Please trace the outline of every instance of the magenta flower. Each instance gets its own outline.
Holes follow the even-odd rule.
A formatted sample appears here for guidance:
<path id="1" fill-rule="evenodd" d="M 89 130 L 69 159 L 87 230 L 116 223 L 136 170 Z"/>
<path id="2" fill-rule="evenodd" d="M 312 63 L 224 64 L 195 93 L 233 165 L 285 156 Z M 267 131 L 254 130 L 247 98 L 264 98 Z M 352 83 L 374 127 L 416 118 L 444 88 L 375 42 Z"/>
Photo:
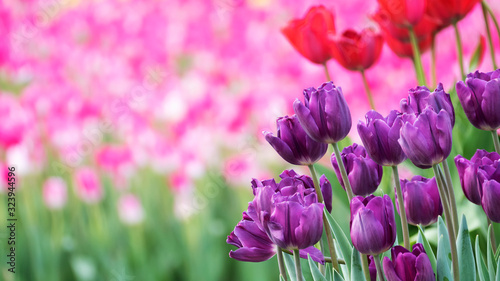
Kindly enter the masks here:
<path id="1" fill-rule="evenodd" d="M 66 182 L 62 178 L 58 177 L 52 177 L 47 179 L 43 185 L 43 199 L 46 206 L 50 209 L 59 209 L 63 208 L 67 201 L 67 191 Z"/>
<path id="2" fill-rule="evenodd" d="M 439 192 L 435 178 L 428 179 L 418 175 L 409 180 L 400 180 L 403 197 L 404 205 L 408 221 L 411 225 L 416 225 L 420 224 L 425 226 L 433 223 L 437 221 L 438 217 L 442 214 L 443 210 L 440 197 Z M 396 199 L 396 202 L 398 213 L 400 213 L 398 201 Z"/>
<path id="3" fill-rule="evenodd" d="M 86 167 L 81 168 L 75 172 L 75 185 L 77 194 L 84 202 L 89 203 L 95 203 L 101 200 L 104 195 L 103 189 L 99 178 L 97 174 L 93 169 Z"/>
<path id="4" fill-rule="evenodd" d="M 500 178 L 499 180 L 498 174 L 496 179 L 488 180 L 483 181 L 483 194 L 481 204 L 487 216 L 490 220 L 495 222 L 500 223 L 500 210 L 498 207 L 498 202 L 500 202 L 500 182 L 499 184 Z"/>
<path id="5" fill-rule="evenodd" d="M 418 243 L 413 246 L 413 250 L 412 252 L 401 246 L 395 246 L 391 251 L 392 261 L 388 257 L 384 257 L 383 262 L 383 268 L 387 281 L 435 281 L 435 276 L 429 258 L 425 252 L 423 245 Z"/>

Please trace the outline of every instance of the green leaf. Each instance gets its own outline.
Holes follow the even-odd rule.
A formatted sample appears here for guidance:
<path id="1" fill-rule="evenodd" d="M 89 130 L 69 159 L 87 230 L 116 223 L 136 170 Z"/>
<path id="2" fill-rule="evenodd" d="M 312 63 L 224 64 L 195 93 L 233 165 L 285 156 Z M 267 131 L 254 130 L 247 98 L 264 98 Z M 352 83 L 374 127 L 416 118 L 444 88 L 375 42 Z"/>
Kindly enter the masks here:
<path id="1" fill-rule="evenodd" d="M 490 281 L 489 275 L 487 273 L 487 269 L 483 259 L 482 256 L 479 246 L 479 236 L 477 235 L 476 237 L 475 246 L 476 260 L 478 272 L 479 277 L 480 281 Z"/>
<path id="2" fill-rule="evenodd" d="M 344 280 L 340 274 L 340 273 L 335 270 L 334 271 L 334 276 L 333 281 L 344 281 Z"/>
<path id="3" fill-rule="evenodd" d="M 479 42 L 470 60 L 469 67 L 469 72 L 474 72 L 477 68 L 481 63 L 484 56 L 485 48 L 485 40 L 484 36 L 480 35 L 479 38 Z"/>
<path id="4" fill-rule="evenodd" d="M 444 237 L 444 235 L 440 235 L 438 239 L 437 262 L 437 269 L 436 273 L 438 281 L 449 281 L 453 280 L 450 269 L 451 263 L 451 254 L 449 249 L 450 247 L 449 243 Z"/>
<path id="5" fill-rule="evenodd" d="M 492 250 L 491 241 L 490 236 L 491 238 L 492 232 L 491 224 L 488 228 L 487 245 L 487 263 L 489 275 L 491 281 L 495 280 L 495 274 L 497 270 L 495 261 L 494 260 L 494 255 Z"/>
<path id="6" fill-rule="evenodd" d="M 427 255 L 428 256 L 432 266 L 434 272 L 436 272 L 437 267 L 436 266 L 436 258 L 434 253 L 426 237 L 425 236 L 424 231 L 420 225 L 418 227 L 419 231 L 418 238 L 417 240 L 421 242 L 423 245 Z"/>
<path id="7" fill-rule="evenodd" d="M 360 254 L 353 246 L 352 248 L 351 268 L 351 275 L 350 280 L 352 280 L 361 281 L 366 280 L 362 269 Z"/>
<path id="8" fill-rule="evenodd" d="M 451 256 L 450 242 L 449 239 L 448 231 L 444 222 L 441 216 L 438 219 L 438 236 L 439 238 L 442 234 L 445 243 L 444 244 L 447 255 Z M 451 257 L 450 260 L 451 262 Z"/>
<path id="9" fill-rule="evenodd" d="M 332 230 L 334 236 L 339 246 L 339 253 L 341 258 L 343 258 L 346 264 L 347 268 L 347 272 L 351 272 L 351 264 L 352 248 L 350 240 L 347 237 L 338 224 L 334 219 L 328 212 L 324 212 L 326 215 L 328 221 Z"/>
<path id="10" fill-rule="evenodd" d="M 498 260 L 500 255 L 500 245 L 499 245 L 495 253 L 495 260 Z"/>
<path id="11" fill-rule="evenodd" d="M 333 281 L 332 269 L 333 271 L 331 264 L 327 263 L 325 267 L 326 267 L 326 279 L 329 281 Z"/>
<path id="12" fill-rule="evenodd" d="M 293 256 L 288 254 L 284 254 L 283 256 L 288 275 L 292 281 L 297 280 L 297 278 L 295 270 L 295 266 L 293 258 Z"/>
<path id="13" fill-rule="evenodd" d="M 471 242 L 466 220 L 465 216 L 463 214 L 458 234 L 457 241 L 457 247 L 459 267 L 460 280 L 475 281 L 476 279 L 476 273 L 475 262 Z"/>
<path id="14" fill-rule="evenodd" d="M 497 264 L 496 279 L 496 281 L 500 281 L 500 259 L 498 259 Z"/>
<path id="15" fill-rule="evenodd" d="M 308 255 L 308 262 L 310 269 L 311 274 L 312 272 L 312 277 L 314 281 L 327 281 L 327 280 L 322 274 L 317 266 L 317 263 L 313 261 L 310 255 Z"/>

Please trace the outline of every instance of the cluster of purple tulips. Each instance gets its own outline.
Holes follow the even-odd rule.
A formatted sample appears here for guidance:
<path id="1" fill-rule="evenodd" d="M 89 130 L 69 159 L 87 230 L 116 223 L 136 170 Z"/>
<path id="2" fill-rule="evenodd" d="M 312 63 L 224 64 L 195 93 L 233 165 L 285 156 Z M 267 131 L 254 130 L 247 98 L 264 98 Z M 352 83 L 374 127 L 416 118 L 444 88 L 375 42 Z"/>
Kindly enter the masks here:
<path id="1" fill-rule="evenodd" d="M 454 280 L 459 280 L 456 243 L 458 228 L 457 212 L 449 168 L 446 161 L 451 151 L 455 113 L 450 97 L 440 83 L 434 92 L 423 86 L 409 90 L 408 98 L 401 101 L 399 111 L 393 110 L 385 117 L 373 110 L 367 113 L 365 122 L 359 121 L 357 127 L 363 146 L 356 143 L 340 151 L 337 143 L 346 137 L 352 126 L 351 115 L 341 89 L 329 82 L 318 87 L 304 90 L 304 102 L 296 100 L 293 105 L 296 115 L 282 117 L 277 120 L 277 135 L 264 131 L 265 138 L 282 158 L 291 164 L 309 166 L 311 177 L 287 170 L 280 175 L 281 181 L 252 179 L 254 198 L 226 242 L 239 248 L 229 253 L 230 257 L 242 261 L 261 262 L 277 254 L 282 277 L 286 280 L 286 274 L 282 270 L 282 254 L 293 254 L 298 262 L 309 254 L 314 261 L 324 264 L 327 258 L 338 272 L 338 261 L 332 233 L 325 212 L 332 212 L 332 186 L 324 175 L 318 179 L 313 165 L 325 155 L 329 144 L 333 145 L 332 165 L 342 187 L 346 190 L 350 205 L 350 235 L 352 243 L 366 261 L 373 281 L 377 275 L 388 280 L 435 280 L 435 273 L 422 245 L 418 243 L 410 247 L 408 224 L 425 226 L 435 223 L 444 211 L 452 255 Z M 466 80 L 457 83 L 456 88 L 458 97 L 468 119 L 475 127 L 492 132 L 496 152 L 478 150 L 470 160 L 458 155 L 455 161 L 464 194 L 471 202 L 482 206 L 489 221 L 500 222 L 500 209 L 496 205 L 500 200 L 500 148 L 497 131 L 500 126 L 500 69 L 489 73 L 474 72 L 468 75 Z M 382 179 L 382 166 L 391 166 L 394 175 L 396 206 L 401 219 L 404 246 L 394 246 L 397 234 L 393 203 L 389 196 L 373 196 Z M 399 179 L 398 166 L 407 158 L 416 166 L 422 169 L 433 168 L 435 176 L 430 179 L 415 175 L 412 179 Z M 314 246 L 321 240 L 324 231 L 329 245 L 321 243 L 319 249 Z M 379 255 L 391 249 L 392 256 L 383 258 L 383 268 Z M 300 266 L 296 266 L 298 280 L 300 280 Z"/>

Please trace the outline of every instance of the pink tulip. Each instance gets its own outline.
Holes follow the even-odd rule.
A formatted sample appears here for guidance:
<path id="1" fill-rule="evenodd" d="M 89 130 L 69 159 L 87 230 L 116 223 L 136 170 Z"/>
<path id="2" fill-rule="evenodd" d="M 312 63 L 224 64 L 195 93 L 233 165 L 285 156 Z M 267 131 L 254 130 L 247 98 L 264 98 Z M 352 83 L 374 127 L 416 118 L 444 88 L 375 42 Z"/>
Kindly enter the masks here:
<path id="1" fill-rule="evenodd" d="M 45 205 L 50 209 L 54 209 L 54 210 L 63 208 L 67 201 L 67 191 L 66 182 L 62 178 L 58 177 L 51 177 L 44 182 L 43 189 L 43 197 Z"/>
<path id="2" fill-rule="evenodd" d="M 118 202 L 118 212 L 120 220 L 125 224 L 132 225 L 137 224 L 143 221 L 144 217 L 144 211 L 141 203 L 139 199 L 135 196 L 131 194 L 121 196 Z"/>
<path id="3" fill-rule="evenodd" d="M 93 169 L 88 167 L 84 167 L 76 171 L 74 176 L 76 191 L 81 200 L 87 203 L 95 203 L 99 201 L 103 198 L 104 193 L 99 177 Z"/>

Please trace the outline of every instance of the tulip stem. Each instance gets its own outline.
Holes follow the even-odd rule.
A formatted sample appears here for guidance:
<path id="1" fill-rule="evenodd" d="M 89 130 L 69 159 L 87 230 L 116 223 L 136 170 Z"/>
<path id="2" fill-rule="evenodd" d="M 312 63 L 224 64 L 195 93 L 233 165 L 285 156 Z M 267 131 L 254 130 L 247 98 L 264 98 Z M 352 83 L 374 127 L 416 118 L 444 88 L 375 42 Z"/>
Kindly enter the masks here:
<path id="1" fill-rule="evenodd" d="M 488 226 L 491 226 L 490 241 L 491 239 L 491 246 L 493 250 L 494 255 L 495 254 L 496 248 L 496 242 L 495 233 L 492 221 L 487 217 L 487 222 Z"/>
<path id="2" fill-rule="evenodd" d="M 432 84 L 432 88 L 436 88 L 437 84 L 437 74 L 436 67 L 437 69 L 436 48 L 435 40 L 436 38 L 436 33 L 433 33 L 432 37 L 431 48 L 431 66 Z"/>
<path id="3" fill-rule="evenodd" d="M 278 263 L 280 274 L 282 277 L 284 281 L 287 281 L 287 275 L 284 264 L 283 253 L 282 249 L 278 246 L 276 246 L 277 248 L 277 255 Z"/>
<path id="4" fill-rule="evenodd" d="M 497 132 L 496 130 L 492 130 L 491 132 L 494 144 L 495 150 L 496 152 L 500 154 L 500 144 Z"/>
<path id="5" fill-rule="evenodd" d="M 359 71 L 361 72 L 362 77 L 366 93 L 371 109 L 376 110 L 375 107 L 375 105 L 373 99 L 372 93 L 368 82 L 366 78 L 366 76 L 364 70 Z"/>
<path id="6" fill-rule="evenodd" d="M 458 220 L 458 215 L 456 201 L 454 191 L 453 184 L 449 167 L 446 158 L 442 163 L 444 171 L 445 179 L 449 203 L 450 203 L 452 219 L 453 219 L 454 228 L 455 232 L 454 232 L 457 237 L 458 234 L 459 223 Z"/>
<path id="7" fill-rule="evenodd" d="M 294 255 L 293 255 L 294 257 L 296 272 L 297 281 L 303 281 L 302 274 L 301 266 L 300 264 L 300 260 L 299 249 L 294 249 L 293 251 Z"/>
<path id="8" fill-rule="evenodd" d="M 333 236 L 326 216 L 326 205 L 323 210 L 324 211 L 323 216 L 323 224 L 325 231 L 327 239 L 328 246 L 330 253 L 333 268 L 339 272 L 340 270 L 337 258 Z M 321 190 L 316 171 L 313 165 L 308 165 L 313 181 L 315 190 L 318 197 L 319 203 L 324 203 L 324 199 Z M 325 249 L 321 249 L 324 255 L 325 253 Z"/>
<path id="9" fill-rule="evenodd" d="M 343 183 L 346 190 L 347 196 L 348 196 L 349 204 L 354 196 L 348 177 L 344 164 L 342 160 L 340 151 L 338 145 L 338 143 L 332 143 L 333 149 L 334 149 L 335 157 L 336 160 L 340 170 Z M 340 183 L 340 179 L 338 179 L 339 181 Z"/>
<path id="10" fill-rule="evenodd" d="M 368 258 L 366 254 L 361 254 L 360 252 L 361 256 L 361 260 L 362 270 L 365 277 L 366 281 L 370 281 L 371 280 L 370 275 L 369 267 L 368 262 Z"/>
<path id="11" fill-rule="evenodd" d="M 457 24 L 457 22 L 453 22 L 452 24 L 455 31 L 456 42 L 457 44 L 458 61 L 460 68 L 462 80 L 465 80 L 465 74 L 463 62 L 463 54 L 462 43 L 459 30 Z"/>
<path id="12" fill-rule="evenodd" d="M 324 255 L 325 262 L 328 263 L 332 263 L 332 261 L 331 257 L 325 256 Z M 285 249 L 282 249 L 282 252 L 290 255 L 293 255 L 293 252 L 289 251 Z M 345 260 L 340 258 L 338 260 L 339 265 L 340 264 L 345 264 Z"/>
<path id="13" fill-rule="evenodd" d="M 491 32 L 488 19 L 488 14 L 487 9 L 485 6 L 485 1 L 483 1 L 481 2 L 483 17 L 485 22 L 486 30 L 488 36 L 488 40 L 491 57 L 494 70 L 495 69 L 497 69 L 496 61 L 495 56 L 495 51 L 493 43 L 492 38 Z"/>
<path id="14" fill-rule="evenodd" d="M 330 80 L 333 84 L 333 82 L 329 73 L 328 67 L 326 61 L 324 64 L 323 62 L 323 68 L 324 66 L 325 75 L 328 83 Z"/>
<path id="15" fill-rule="evenodd" d="M 373 258 L 374 261 L 376 266 L 377 273 L 378 279 L 379 281 L 383 281 L 385 280 L 382 267 L 381 264 L 379 255 L 374 255 Z"/>
<path id="16" fill-rule="evenodd" d="M 438 186 L 439 192 L 445 215 L 446 224 L 448 229 L 448 233 L 452 258 L 453 276 L 455 281 L 459 281 L 460 277 L 459 274 L 459 270 L 458 257 L 456 245 L 456 240 L 454 232 L 453 224 L 448 203 L 448 200 L 446 200 L 446 193 L 443 181 L 441 177 L 440 177 L 438 165 L 433 165 L 433 169 Z"/>
<path id="17" fill-rule="evenodd" d="M 396 188 L 397 199 L 400 212 L 401 223 L 403 236 L 404 246 L 406 249 L 411 250 L 410 247 L 410 243 L 408 225 L 406 214 L 405 206 L 400 183 L 399 175 L 397 166 L 392 166 Z"/>
<path id="18" fill-rule="evenodd" d="M 422 64 L 420 52 L 418 44 L 418 40 L 414 31 L 413 27 L 410 27 L 409 30 L 410 39 L 412 47 L 413 55 L 417 78 L 419 85 L 426 85 L 426 80 L 425 75 Z"/>
<path id="19" fill-rule="evenodd" d="M 492 20 L 495 26 L 498 33 L 499 39 L 500 37 L 500 26 L 495 16 L 495 15 L 491 9 L 488 4 L 485 0 L 483 0 L 482 3 L 482 4 L 487 11 L 489 13 Z"/>

